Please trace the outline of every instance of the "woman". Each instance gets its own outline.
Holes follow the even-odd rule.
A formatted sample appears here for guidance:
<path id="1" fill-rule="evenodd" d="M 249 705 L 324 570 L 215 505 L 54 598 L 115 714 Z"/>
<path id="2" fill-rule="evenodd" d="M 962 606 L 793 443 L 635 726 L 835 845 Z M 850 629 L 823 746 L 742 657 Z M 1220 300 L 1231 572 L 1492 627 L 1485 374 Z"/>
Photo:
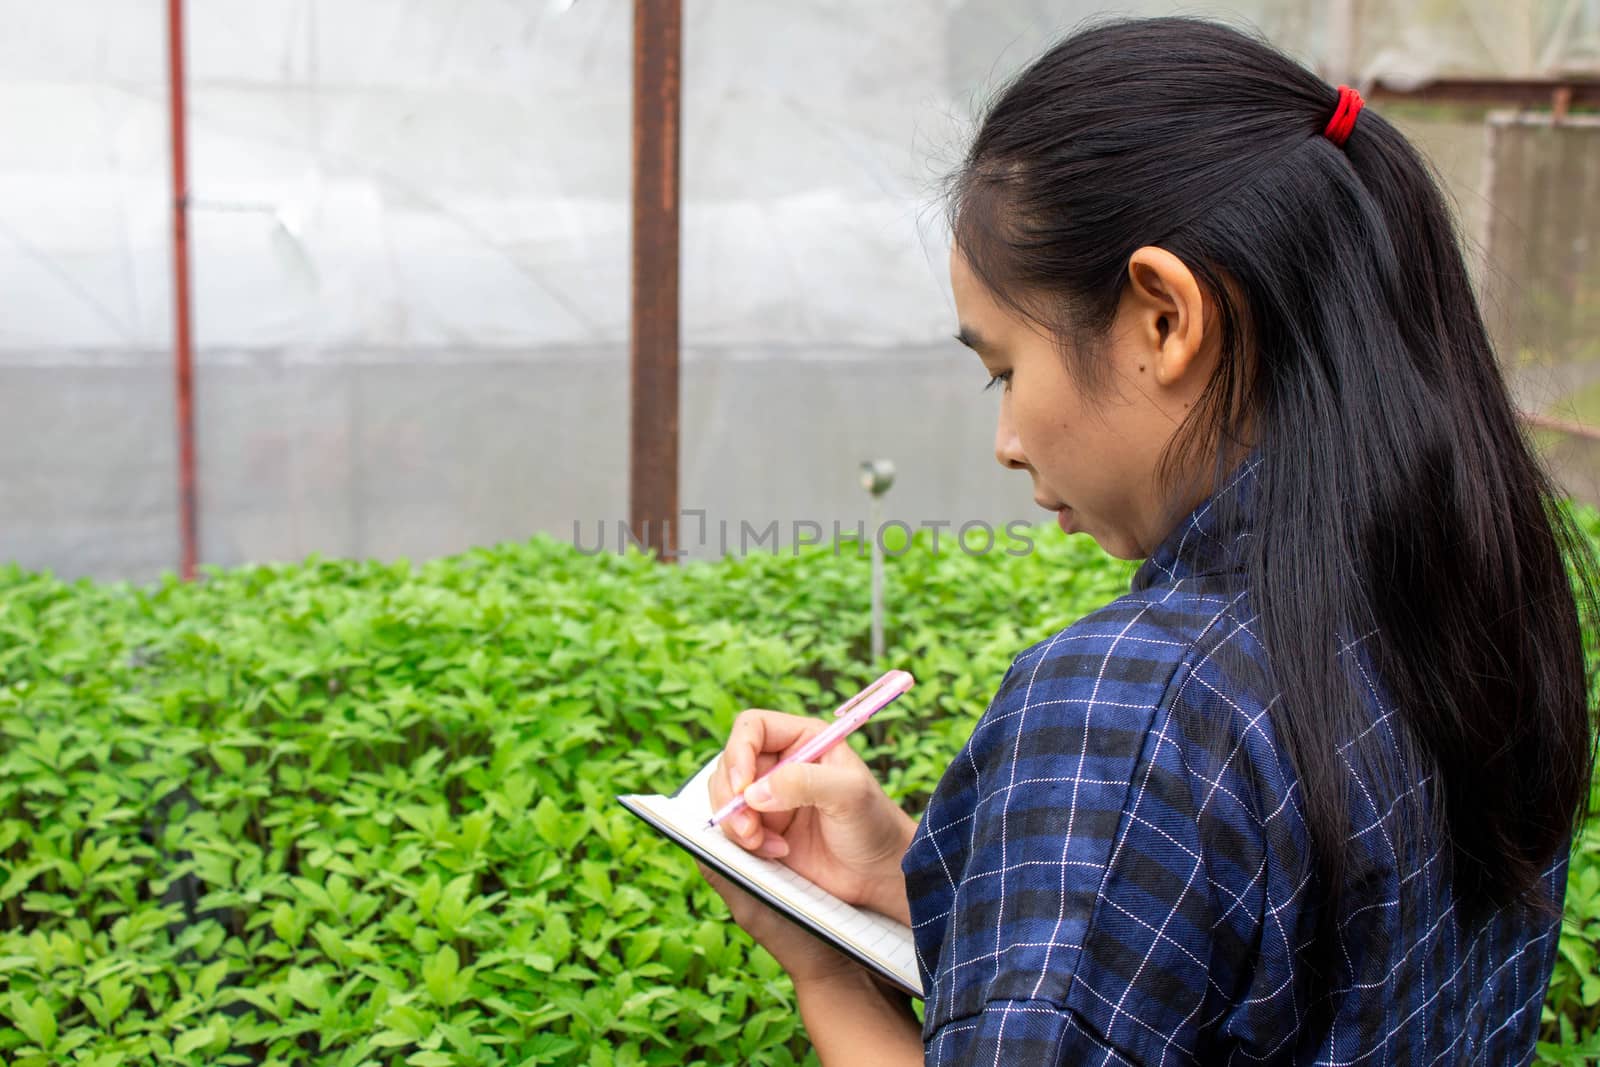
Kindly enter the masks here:
<path id="1" fill-rule="evenodd" d="M 739 844 L 781 860 L 835 893 L 911 924 L 927 996 L 924 1026 L 855 965 L 716 878 L 738 921 L 787 968 L 822 1063 L 1514 1063 L 1530 1058 L 1556 945 L 1571 835 L 1589 783 L 1595 748 L 1578 614 L 1565 558 L 1592 573 L 1515 421 L 1441 197 L 1416 152 L 1389 123 L 1260 41 L 1203 21 L 1161 19 L 1106 24 L 1066 39 L 1031 65 L 995 100 L 953 184 L 950 272 L 963 339 L 1002 389 L 996 459 L 1031 478 L 1036 501 L 1116 556 L 1144 559 L 1129 594 L 1018 655 L 918 825 L 897 809 L 846 745 L 815 766 L 791 766 L 745 793 L 753 809 L 724 825 Z M 711 793 L 718 806 L 823 723 L 756 709 L 738 718 Z"/>

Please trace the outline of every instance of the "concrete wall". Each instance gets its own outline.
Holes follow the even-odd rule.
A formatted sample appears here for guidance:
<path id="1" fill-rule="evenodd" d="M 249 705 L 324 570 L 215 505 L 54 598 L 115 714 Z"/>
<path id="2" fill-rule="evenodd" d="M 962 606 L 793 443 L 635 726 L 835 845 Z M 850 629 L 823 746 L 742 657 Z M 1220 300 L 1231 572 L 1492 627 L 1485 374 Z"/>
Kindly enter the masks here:
<path id="1" fill-rule="evenodd" d="M 189 5 L 202 560 L 223 564 L 321 554 L 421 557 L 626 517 L 628 166 L 631 5 L 623 0 L 417 0 L 207 0 Z M 860 458 L 890 456 L 902 469 L 887 514 L 907 521 L 1036 518 L 1026 479 L 993 464 L 993 403 L 977 361 L 954 344 L 936 180 L 958 157 L 967 121 L 982 93 L 1099 5 L 1028 0 L 686 0 L 684 145 L 682 502 L 719 519 L 853 521 L 865 512 L 853 475 Z M 47 5 L 0 1 L 0 293 L 0 558 L 64 574 L 148 580 L 177 561 L 163 5 L 156 0 L 93 0 Z M 1327 52 L 1326 4 L 1257 2 L 1197 9 L 1250 19 L 1310 62 Z M 1418 120 L 1419 140 L 1445 146 L 1452 184 L 1481 204 L 1481 130 L 1475 121 Z M 1148 1 L 1116 8 L 1148 15 L 1177 7 Z"/>

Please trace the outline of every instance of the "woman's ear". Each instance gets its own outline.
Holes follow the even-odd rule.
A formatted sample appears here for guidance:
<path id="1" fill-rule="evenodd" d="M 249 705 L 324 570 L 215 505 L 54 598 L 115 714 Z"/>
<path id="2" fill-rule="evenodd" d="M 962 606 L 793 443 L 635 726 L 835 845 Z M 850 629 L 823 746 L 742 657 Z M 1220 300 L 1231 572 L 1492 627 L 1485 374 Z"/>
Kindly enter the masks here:
<path id="1" fill-rule="evenodd" d="M 1165 388 L 1194 383 L 1197 372 L 1202 386 L 1209 371 L 1203 359 L 1207 308 L 1200 285 L 1193 273 L 1177 256 L 1158 246 L 1143 246 L 1134 251 L 1128 261 L 1129 283 L 1124 294 L 1123 315 L 1129 316 L 1141 363 L 1147 363 L 1157 385 Z"/>

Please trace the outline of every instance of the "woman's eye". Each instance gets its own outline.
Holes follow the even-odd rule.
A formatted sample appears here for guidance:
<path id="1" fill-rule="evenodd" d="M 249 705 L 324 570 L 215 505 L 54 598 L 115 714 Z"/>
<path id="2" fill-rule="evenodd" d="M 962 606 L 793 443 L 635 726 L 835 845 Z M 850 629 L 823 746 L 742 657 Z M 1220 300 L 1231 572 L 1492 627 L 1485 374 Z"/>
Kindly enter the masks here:
<path id="1" fill-rule="evenodd" d="M 1009 370 L 997 375 L 993 375 L 985 387 L 983 391 L 987 392 L 998 384 L 1003 382 L 1009 384 L 1013 372 Z"/>

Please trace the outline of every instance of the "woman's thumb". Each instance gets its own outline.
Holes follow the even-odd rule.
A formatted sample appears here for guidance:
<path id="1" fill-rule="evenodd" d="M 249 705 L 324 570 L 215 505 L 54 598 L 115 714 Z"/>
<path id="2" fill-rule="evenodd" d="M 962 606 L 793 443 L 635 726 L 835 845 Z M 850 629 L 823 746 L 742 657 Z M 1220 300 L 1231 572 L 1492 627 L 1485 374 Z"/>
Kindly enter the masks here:
<path id="1" fill-rule="evenodd" d="M 840 815 L 860 807 L 866 799 L 865 784 L 858 770 L 811 763 L 795 763 L 774 770 L 748 788 L 743 795 L 751 808 L 762 812 L 783 811 L 813 805 L 825 814 Z"/>

